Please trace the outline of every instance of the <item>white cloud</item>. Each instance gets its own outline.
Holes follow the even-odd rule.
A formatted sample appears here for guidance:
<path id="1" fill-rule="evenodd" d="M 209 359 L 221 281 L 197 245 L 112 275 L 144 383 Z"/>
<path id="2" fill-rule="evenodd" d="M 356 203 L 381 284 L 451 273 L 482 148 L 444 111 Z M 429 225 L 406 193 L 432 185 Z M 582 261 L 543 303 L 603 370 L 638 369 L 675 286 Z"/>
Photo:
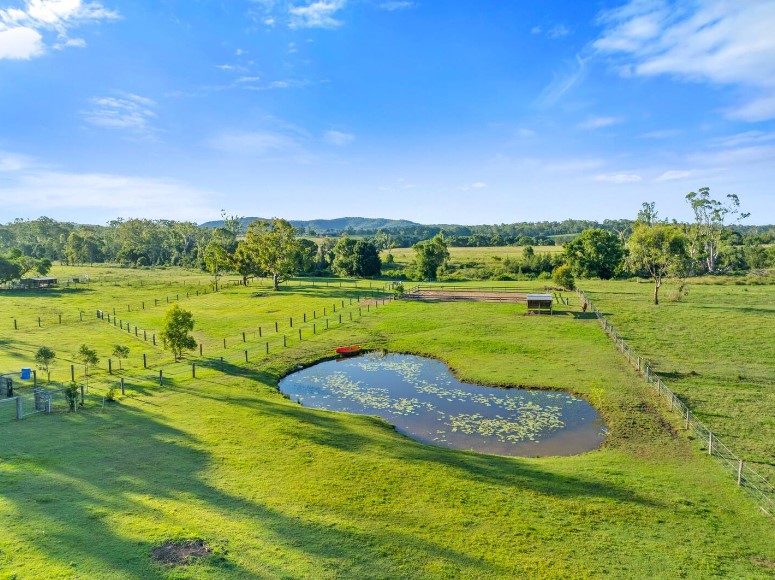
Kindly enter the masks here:
<path id="1" fill-rule="evenodd" d="M 45 48 L 41 34 L 32 28 L 20 26 L 6 29 L 2 29 L 2 24 L 0 24 L 0 59 L 23 60 L 27 60 L 44 54 Z"/>
<path id="2" fill-rule="evenodd" d="M 355 140 L 355 136 L 351 134 L 333 130 L 326 132 L 324 136 L 325 140 L 329 143 L 338 146 L 343 146 L 349 144 Z"/>
<path id="3" fill-rule="evenodd" d="M 346 0 L 318 0 L 306 5 L 290 7 L 288 11 L 290 16 L 289 28 L 336 28 L 342 25 L 342 21 L 336 19 L 336 13 L 343 9 L 346 3 Z"/>
<path id="4" fill-rule="evenodd" d="M 583 122 L 578 124 L 578 128 L 584 129 L 591 130 L 605 127 L 620 123 L 621 119 L 617 117 L 592 117 Z"/>
<path id="5" fill-rule="evenodd" d="M 300 137 L 296 135 L 274 131 L 238 132 L 226 132 L 216 136 L 208 142 L 209 146 L 221 152 L 240 156 L 259 157 L 269 154 L 299 151 L 301 147 Z"/>
<path id="6" fill-rule="evenodd" d="M 471 184 L 471 188 L 476 189 L 483 189 L 487 187 L 487 184 L 483 182 L 473 182 L 475 183 Z"/>
<path id="7" fill-rule="evenodd" d="M 675 137 L 682 134 L 683 132 L 682 130 L 674 129 L 666 129 L 662 130 L 656 130 L 645 133 L 639 137 L 650 139 L 666 139 Z"/>
<path id="8" fill-rule="evenodd" d="M 663 173 L 654 180 L 656 182 L 661 182 L 675 180 L 685 179 L 691 175 L 691 171 L 679 170 L 670 170 Z"/>
<path id="9" fill-rule="evenodd" d="M 754 130 L 725 137 L 716 138 L 711 141 L 711 145 L 723 147 L 737 147 L 743 145 L 747 145 L 763 143 L 775 140 L 775 132 L 766 133 L 762 131 Z"/>
<path id="10" fill-rule="evenodd" d="M 571 32 L 569 28 L 562 24 L 558 24 L 549 29 L 546 34 L 548 38 L 553 39 L 560 38 L 566 36 Z"/>
<path id="11" fill-rule="evenodd" d="M 107 9 L 97 2 L 84 2 L 80 0 L 26 0 L 23 8 L 0 9 L 0 59 L 29 59 L 45 54 L 46 42 L 42 33 L 54 36 L 55 40 L 49 41 L 52 47 L 59 50 L 69 47 L 84 47 L 87 43 L 81 38 L 69 38 L 68 33 L 71 28 L 87 23 L 118 19 L 118 12 Z"/>
<path id="12" fill-rule="evenodd" d="M 533 137 L 537 135 L 536 131 L 526 128 L 518 128 L 516 134 L 520 137 L 525 138 L 529 138 Z"/>
<path id="13" fill-rule="evenodd" d="M 378 7 L 382 10 L 391 11 L 395 11 L 408 9 L 416 6 L 416 2 L 404 0 L 404 1 L 397 0 L 393 1 L 389 1 L 381 3 Z"/>
<path id="14" fill-rule="evenodd" d="M 92 109 L 87 111 L 83 111 L 82 115 L 87 122 L 102 128 L 126 130 L 136 134 L 142 134 L 148 137 L 153 131 L 152 122 L 157 116 L 152 109 L 155 105 L 154 101 L 145 97 L 129 93 L 119 93 L 119 97 L 96 97 L 91 99 Z"/>
<path id="15" fill-rule="evenodd" d="M 646 2 L 635 0 L 620 8 L 602 13 L 598 21 L 606 28 L 594 45 L 600 52 L 623 55 L 624 69 L 635 75 L 671 75 L 690 82 L 704 82 L 741 88 L 746 95 L 745 101 L 727 111 L 727 117 L 753 122 L 775 118 L 775 3 L 769 0 L 747 0 L 743 2 L 731 2 L 727 0 L 709 0 L 693 3 Z"/>
<path id="16" fill-rule="evenodd" d="M 594 180 L 601 182 L 605 182 L 618 184 L 638 182 L 642 180 L 641 175 L 626 173 L 617 173 L 615 174 L 603 174 L 595 176 Z"/>
<path id="17" fill-rule="evenodd" d="M 541 93 L 536 100 L 535 104 L 540 107 L 546 107 L 554 105 L 557 102 L 578 83 L 583 79 L 586 73 L 586 63 L 578 54 L 574 62 L 566 62 L 562 71 L 554 73 L 552 81 Z"/>
<path id="18" fill-rule="evenodd" d="M 43 207 L 53 209 L 78 209 L 83 216 L 95 211 L 109 211 L 115 215 L 137 215 L 146 217 L 167 218 L 172 215 L 177 219 L 197 219 L 214 212 L 214 208 L 208 207 L 208 200 L 214 197 L 216 193 L 201 190 L 174 179 L 140 177 L 95 173 L 77 173 L 35 169 L 21 172 L 12 180 L 5 180 L 0 187 L 0 204 L 15 211 L 33 214 Z"/>
<path id="19" fill-rule="evenodd" d="M 539 26 L 534 26 L 531 30 L 531 34 L 532 34 L 536 35 L 541 33 L 542 32 L 542 28 Z"/>
<path id="20" fill-rule="evenodd" d="M 7 153 L 0 151 L 0 172 L 14 172 L 22 170 L 26 168 L 30 165 L 30 161 L 27 157 L 20 155 L 11 153 Z"/>

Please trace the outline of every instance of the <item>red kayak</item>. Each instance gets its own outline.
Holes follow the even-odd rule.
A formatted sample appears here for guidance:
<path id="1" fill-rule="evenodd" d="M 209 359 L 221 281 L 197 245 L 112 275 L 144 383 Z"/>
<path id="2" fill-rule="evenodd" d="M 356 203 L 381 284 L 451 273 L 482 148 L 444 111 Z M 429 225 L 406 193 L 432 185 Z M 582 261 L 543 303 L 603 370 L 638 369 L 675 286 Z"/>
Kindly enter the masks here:
<path id="1" fill-rule="evenodd" d="M 350 346 L 347 346 L 336 348 L 335 352 L 342 356 L 352 356 L 359 353 L 361 351 L 361 347 L 358 345 L 354 345 Z"/>

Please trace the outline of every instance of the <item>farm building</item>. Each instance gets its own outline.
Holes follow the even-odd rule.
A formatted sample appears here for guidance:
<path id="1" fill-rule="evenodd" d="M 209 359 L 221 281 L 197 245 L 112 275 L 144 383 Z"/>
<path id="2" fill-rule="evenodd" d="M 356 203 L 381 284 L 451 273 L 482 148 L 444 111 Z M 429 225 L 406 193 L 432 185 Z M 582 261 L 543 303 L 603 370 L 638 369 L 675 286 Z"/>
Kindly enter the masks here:
<path id="1" fill-rule="evenodd" d="M 58 283 L 58 279 L 51 277 L 40 277 L 38 278 L 32 278 L 24 279 L 20 280 L 19 285 L 20 288 L 33 289 L 47 288 L 51 286 L 56 286 Z"/>
<path id="2" fill-rule="evenodd" d="M 527 314 L 552 314 L 552 309 L 553 299 L 551 294 L 527 294 L 526 298 L 527 306 Z"/>

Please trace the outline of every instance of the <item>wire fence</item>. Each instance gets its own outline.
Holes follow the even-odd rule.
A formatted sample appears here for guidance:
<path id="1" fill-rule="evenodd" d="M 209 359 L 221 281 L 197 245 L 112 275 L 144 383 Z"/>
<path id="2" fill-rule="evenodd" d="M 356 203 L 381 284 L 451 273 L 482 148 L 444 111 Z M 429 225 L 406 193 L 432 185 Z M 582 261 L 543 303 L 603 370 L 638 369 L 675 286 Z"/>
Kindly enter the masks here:
<path id="1" fill-rule="evenodd" d="M 775 514 L 775 486 L 749 466 L 745 461 L 730 450 L 706 425 L 696 418 L 689 407 L 669 388 L 658 374 L 654 372 L 649 361 L 637 354 L 617 332 L 615 328 L 581 290 L 576 290 L 578 294 L 596 316 L 606 334 L 612 339 L 621 353 L 655 391 L 660 399 L 664 400 L 669 407 L 670 411 L 680 416 L 687 431 L 694 434 L 700 442 L 704 442 L 704 448 L 710 456 L 716 458 L 730 475 L 736 478 L 737 484 L 753 497 L 762 511 L 769 515 Z"/>

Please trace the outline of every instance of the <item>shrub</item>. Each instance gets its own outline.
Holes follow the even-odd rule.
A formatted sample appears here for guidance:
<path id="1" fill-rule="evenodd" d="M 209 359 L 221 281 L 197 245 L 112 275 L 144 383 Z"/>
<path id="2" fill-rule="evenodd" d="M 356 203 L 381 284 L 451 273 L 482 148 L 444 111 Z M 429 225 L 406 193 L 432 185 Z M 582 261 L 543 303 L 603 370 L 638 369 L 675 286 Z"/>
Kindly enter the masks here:
<path id="1" fill-rule="evenodd" d="M 553 271 L 552 280 L 555 285 L 566 289 L 567 290 L 571 290 L 575 289 L 575 281 L 570 266 L 564 264 L 559 266 Z"/>

